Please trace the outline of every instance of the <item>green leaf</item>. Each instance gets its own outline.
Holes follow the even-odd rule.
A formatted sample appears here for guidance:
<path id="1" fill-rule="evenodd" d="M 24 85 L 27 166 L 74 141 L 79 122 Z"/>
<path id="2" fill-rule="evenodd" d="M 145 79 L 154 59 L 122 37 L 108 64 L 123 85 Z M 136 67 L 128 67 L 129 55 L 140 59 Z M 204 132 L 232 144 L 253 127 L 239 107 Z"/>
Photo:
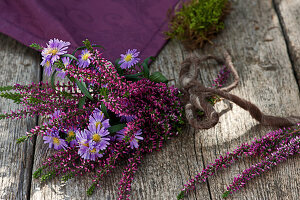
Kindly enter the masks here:
<path id="1" fill-rule="evenodd" d="M 36 43 L 33 43 L 29 46 L 32 48 L 36 49 L 37 50 L 41 50 L 45 48 Z"/>
<path id="2" fill-rule="evenodd" d="M 141 78 L 139 76 L 143 74 L 141 73 L 136 73 L 138 74 L 134 74 L 124 75 L 125 78 L 133 78 L 137 77 Z"/>
<path id="3" fill-rule="evenodd" d="M 106 100 L 108 97 L 108 92 L 107 88 L 101 88 L 99 94 L 100 92 L 100 95 L 104 97 Z"/>
<path id="4" fill-rule="evenodd" d="M 27 141 L 29 137 L 27 136 L 20 136 L 22 137 L 18 138 L 16 143 L 19 144 L 26 141 L 26 139 Z"/>
<path id="5" fill-rule="evenodd" d="M 90 94 L 85 84 L 86 83 L 83 83 L 74 78 L 72 78 L 76 81 L 75 82 L 80 90 L 81 90 L 82 93 L 86 95 L 85 96 L 92 100 L 93 100 L 93 98 Z"/>
<path id="6" fill-rule="evenodd" d="M 4 119 L 8 116 L 6 114 L 0 114 L 0 120 Z"/>
<path id="7" fill-rule="evenodd" d="M 71 142 L 71 141 L 76 139 L 76 138 L 75 134 L 74 136 L 69 136 L 65 139 L 67 142 Z"/>
<path id="8" fill-rule="evenodd" d="M 136 74 L 125 75 L 123 76 L 127 79 L 125 80 L 130 80 L 134 81 L 142 79 L 143 78 L 139 76 L 144 74 L 142 73 L 138 73 Z"/>
<path id="9" fill-rule="evenodd" d="M 231 192 L 227 191 L 222 194 L 222 198 L 225 198 L 223 199 L 227 198 L 230 193 Z"/>
<path id="10" fill-rule="evenodd" d="M 39 168 L 33 173 L 33 177 L 37 179 L 38 178 L 41 176 L 43 171 L 43 170 L 47 167 L 43 166 Z"/>
<path id="11" fill-rule="evenodd" d="M 51 86 L 55 91 L 55 74 L 58 72 L 56 70 L 52 73 L 51 78 Z"/>
<path id="12" fill-rule="evenodd" d="M 65 182 L 74 177 L 74 173 L 70 172 L 72 173 L 65 174 L 67 175 L 62 176 L 61 180 L 64 182 Z"/>
<path id="13" fill-rule="evenodd" d="M 48 173 L 43 175 L 43 177 L 42 175 L 40 179 L 41 181 L 42 182 L 43 182 L 47 180 L 52 179 L 55 175 L 55 171 L 54 170 L 49 172 Z"/>
<path id="14" fill-rule="evenodd" d="M 96 185 L 96 183 L 93 183 L 87 191 L 87 196 L 91 196 L 93 193 L 95 189 Z"/>
<path id="15" fill-rule="evenodd" d="M 143 61 L 142 65 L 143 67 L 143 74 L 145 78 L 149 78 L 149 66 L 148 68 L 149 64 L 149 60 L 154 61 L 155 59 L 155 58 L 151 56 L 147 58 Z"/>
<path id="16" fill-rule="evenodd" d="M 80 50 L 86 49 L 86 46 L 82 46 L 80 47 L 79 47 L 73 51 L 72 55 L 74 56 L 77 51 Z M 103 49 L 104 51 L 105 49 L 103 46 L 99 45 L 92 45 L 92 47 L 99 47 Z"/>
<path id="17" fill-rule="evenodd" d="M 86 46 L 82 46 L 80 47 L 79 47 L 73 51 L 72 55 L 74 56 L 77 51 L 79 50 L 86 49 Z"/>
<path id="18" fill-rule="evenodd" d="M 140 77 L 129 77 L 131 78 L 126 78 L 126 80 L 135 82 L 136 81 L 143 79 Z"/>
<path id="19" fill-rule="evenodd" d="M 100 45 L 92 45 L 92 47 L 98 47 L 104 50 L 106 49 L 102 46 Z"/>
<path id="20" fill-rule="evenodd" d="M 73 98 L 73 95 L 65 91 L 61 91 L 60 93 L 66 98 L 70 99 Z"/>
<path id="21" fill-rule="evenodd" d="M 78 108 L 81 109 L 82 109 L 84 104 L 85 104 L 86 98 L 86 96 L 84 96 L 79 99 Z"/>
<path id="22" fill-rule="evenodd" d="M 75 81 L 76 83 L 76 79 L 74 77 L 68 76 L 69 80 L 74 83 Z"/>
<path id="23" fill-rule="evenodd" d="M 80 81 L 83 85 L 86 89 L 87 88 L 86 83 L 81 79 Z"/>
<path id="24" fill-rule="evenodd" d="M 143 68 L 143 74 L 145 78 L 149 78 L 149 69 L 147 64 L 144 63 L 142 64 Z"/>
<path id="25" fill-rule="evenodd" d="M 4 92 L 5 93 L 1 93 L 0 96 L 1 97 L 8 99 L 10 99 L 14 101 L 14 103 L 18 104 L 21 103 L 22 99 L 22 95 L 20 93 Z"/>
<path id="26" fill-rule="evenodd" d="M 180 200 L 184 198 L 184 191 L 182 191 L 178 194 L 177 199 L 178 200 Z"/>
<path id="27" fill-rule="evenodd" d="M 121 59 L 119 58 L 115 60 L 115 65 L 116 67 L 120 67 L 121 63 L 120 65 L 119 63 Z"/>
<path id="28" fill-rule="evenodd" d="M 0 88 L 0 92 L 5 91 L 13 90 L 14 88 L 14 86 L 1 86 Z"/>
<path id="29" fill-rule="evenodd" d="M 116 133 L 116 132 L 121 130 L 126 127 L 126 124 L 119 124 L 112 126 L 108 128 L 108 131 L 111 133 Z"/>
<path id="30" fill-rule="evenodd" d="M 159 72 L 154 72 L 154 73 L 150 75 L 149 79 L 154 82 L 159 83 L 161 82 L 166 83 L 168 82 L 167 78 Z"/>
<path id="31" fill-rule="evenodd" d="M 104 114 L 106 118 L 109 118 L 109 113 L 108 115 L 107 109 L 104 103 L 102 101 L 101 103 L 101 109 Z"/>
<path id="32" fill-rule="evenodd" d="M 68 57 L 77 61 L 79 60 L 73 55 L 69 54 L 65 54 L 61 56 L 64 57 Z"/>
<path id="33" fill-rule="evenodd" d="M 118 58 L 117 60 L 116 58 L 115 64 L 116 65 L 114 65 L 119 75 L 121 76 L 125 73 L 123 73 L 123 69 L 121 68 L 120 67 L 121 64 L 119 64 L 120 58 Z"/>
<path id="34" fill-rule="evenodd" d="M 82 41 L 83 43 L 89 51 L 93 51 L 93 49 L 89 40 L 88 39 L 84 39 L 86 40 Z"/>

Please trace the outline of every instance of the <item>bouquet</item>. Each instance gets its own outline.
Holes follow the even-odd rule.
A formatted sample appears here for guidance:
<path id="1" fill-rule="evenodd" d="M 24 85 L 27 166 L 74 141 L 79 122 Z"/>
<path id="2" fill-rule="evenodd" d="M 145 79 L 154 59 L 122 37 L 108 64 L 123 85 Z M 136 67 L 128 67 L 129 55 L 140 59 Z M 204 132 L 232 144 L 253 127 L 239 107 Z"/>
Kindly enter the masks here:
<path id="1" fill-rule="evenodd" d="M 38 115 L 42 117 L 42 123 L 31 130 L 24 136 L 18 139 L 17 144 L 40 135 L 43 139 L 44 143 L 54 150 L 53 154 L 47 158 L 33 174 L 33 178 L 39 178 L 42 182 L 58 176 L 64 181 L 77 176 L 92 173 L 94 177 L 90 187 L 87 191 L 87 195 L 91 195 L 101 179 L 124 160 L 127 161 L 119 185 L 119 199 L 129 199 L 133 178 L 144 155 L 153 151 L 161 149 L 165 141 L 179 134 L 187 122 L 195 128 L 212 128 L 218 121 L 218 115 L 213 108 L 214 104 L 223 99 L 227 99 L 248 110 L 252 116 L 263 124 L 270 125 L 294 125 L 299 118 L 281 118 L 262 114 L 256 106 L 228 92 L 237 85 L 239 79 L 230 58 L 229 54 L 225 52 L 225 60 L 209 55 L 201 59 L 189 58 L 183 62 L 179 78 L 182 89 L 178 89 L 173 86 L 168 86 L 168 81 L 159 71 L 150 74 L 148 64 L 155 59 L 151 56 L 141 61 L 137 49 L 129 50 L 114 63 L 104 58 L 97 48 L 103 48 L 98 45 L 92 45 L 89 40 L 83 41 L 84 46 L 78 48 L 70 54 L 66 51 L 71 43 L 56 39 L 51 39 L 45 48 L 35 43 L 30 46 L 42 51 L 43 60 L 41 64 L 44 68 L 44 73 L 51 77 L 50 82 L 33 83 L 28 85 L 0 86 L 0 96 L 12 100 L 16 103 L 23 105 L 22 109 L 8 113 L 1 114 L 0 119 L 11 118 L 19 119 L 23 117 Z M 265 144 L 271 145 L 270 150 L 282 152 L 285 145 L 292 143 L 294 154 L 299 151 L 299 138 L 290 137 L 290 132 L 282 131 L 278 136 L 263 138 L 259 145 L 251 145 L 239 147 L 237 151 L 222 158 L 199 174 L 187 184 L 177 198 L 181 199 L 198 182 L 202 182 L 215 171 L 222 167 L 226 167 L 241 155 L 257 155 L 265 150 Z M 202 60 L 214 59 L 223 67 L 215 81 L 214 88 L 206 88 L 197 81 L 197 67 Z M 230 86 L 223 87 L 230 73 L 234 76 L 235 80 Z M 69 80 L 66 82 L 55 82 L 55 77 Z M 226 196 L 237 189 L 233 187 L 228 189 Z M 298 131 L 293 131 L 291 136 L 297 136 Z M 276 145 L 270 143 L 276 141 Z"/>
<path id="2" fill-rule="evenodd" d="M 183 122 L 183 111 L 179 97 L 180 93 L 178 89 L 167 85 L 167 79 L 159 72 L 149 73 L 148 63 L 155 58 L 149 57 L 140 63 L 139 52 L 135 49 L 129 50 L 116 61 L 115 66 L 111 62 L 102 57 L 101 53 L 95 49 L 99 45 L 91 45 L 88 40 L 84 41 L 84 46 L 78 48 L 71 54 L 67 53 L 69 42 L 54 39 L 49 41 L 46 48 L 36 44 L 31 46 L 41 50 L 43 58 L 41 64 L 44 68 L 45 74 L 52 77 L 50 83 L 33 83 L 29 85 L 18 85 L 1 87 L 1 96 L 11 99 L 15 102 L 23 105 L 22 109 L 1 115 L 0 118 L 19 118 L 38 115 L 43 117 L 43 123 L 29 131 L 26 136 L 19 138 L 17 142 L 23 142 L 37 135 L 42 135 L 45 144 L 56 151 L 53 155 L 46 159 L 42 166 L 33 174 L 34 178 L 40 178 L 42 182 L 59 175 L 65 181 L 72 177 L 92 172 L 97 172 L 86 194 L 91 195 L 102 177 L 107 174 L 123 159 L 129 160 L 124 170 L 119 189 L 120 199 L 128 195 L 133 176 L 144 154 L 161 148 L 164 141 L 180 132 Z M 69 79 L 69 83 L 55 83 L 55 76 Z M 13 89 L 17 92 L 9 92 Z"/>

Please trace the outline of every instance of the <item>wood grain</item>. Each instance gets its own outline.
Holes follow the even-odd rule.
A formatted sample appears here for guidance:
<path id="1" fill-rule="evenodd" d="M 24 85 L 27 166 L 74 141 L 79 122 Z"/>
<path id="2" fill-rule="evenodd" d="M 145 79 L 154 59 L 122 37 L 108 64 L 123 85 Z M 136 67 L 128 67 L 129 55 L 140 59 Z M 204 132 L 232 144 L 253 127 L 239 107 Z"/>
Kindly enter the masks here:
<path id="1" fill-rule="evenodd" d="M 36 125 L 36 118 L 27 118 L 20 120 L 1 120 L 0 123 L 0 199 L 26 199 L 29 197 L 32 166 L 33 153 L 34 151 L 32 142 L 26 142 L 22 144 L 16 144 L 16 139 L 26 134 L 32 127 Z M 8 85 L 12 85 L 16 83 L 22 84 L 26 84 L 39 81 L 40 68 L 39 67 L 40 57 L 37 52 L 0 33 L 0 86 Z M 19 106 L 10 101 L 4 99 L 0 99 L 0 111 L 1 113 L 20 108 Z"/>
<path id="2" fill-rule="evenodd" d="M 232 92 L 253 102 L 259 106 L 265 113 L 284 116 L 289 115 L 300 115 L 299 100 L 299 92 L 287 51 L 287 48 L 277 16 L 271 0 L 246 0 L 242 1 L 232 0 L 233 11 L 226 20 L 225 29 L 214 41 L 214 46 L 207 46 L 203 49 L 195 52 L 200 56 L 210 53 L 221 54 L 222 48 L 227 48 L 231 52 L 234 63 L 241 77 L 240 85 Z M 276 129 L 271 127 L 262 127 L 253 120 L 248 113 L 233 104 L 233 109 L 222 116 L 217 126 L 209 130 L 197 131 L 188 127 L 181 135 L 168 142 L 163 150 L 146 156 L 142 163 L 133 183 L 132 199 L 175 199 L 176 195 L 186 181 L 191 178 L 207 164 L 226 152 L 231 150 L 236 146 L 244 142 L 249 142 L 255 137 L 260 137 L 269 131 Z M 300 181 L 299 174 L 299 166 L 300 162 L 298 158 L 292 158 L 280 165 L 269 173 L 258 178 L 249 183 L 247 187 L 233 195 L 230 199 L 300 199 L 298 186 Z M 86 197 L 85 192 L 91 182 L 91 178 L 77 178 L 70 180 L 67 184 L 63 184 L 57 179 L 41 185 L 38 180 L 32 180 L 31 195 L 29 199 L 117 199 L 117 182 L 121 178 L 122 166 L 120 166 L 108 177 L 102 183 L 91 198 Z M 208 184 L 201 184 L 195 192 L 191 193 L 186 199 L 221 199 L 221 194 L 231 182 L 235 176 L 259 160 L 253 159 L 248 159 L 236 163 L 230 168 L 221 172 L 210 178 Z M 151 71 L 161 71 L 170 79 L 175 79 L 172 84 L 178 85 L 179 64 L 188 56 L 188 52 L 178 42 L 172 41 L 165 46 L 152 66 Z M 207 63 L 201 66 L 199 79 L 206 85 L 211 85 L 220 67 L 212 63 Z M 38 137 L 33 169 L 36 169 L 44 158 L 51 153 Z M 221 103 L 217 105 L 219 110 L 223 109 L 225 105 Z M 6 144 L 6 140 L 1 136 L 1 144 Z M 15 195 L 13 194 L 8 192 L 4 194 Z M 295 43 L 296 48 L 300 45 Z M 16 125 L 8 127 L 19 127 Z M 17 181 L 22 179 L 11 179 Z"/>
<path id="3" fill-rule="evenodd" d="M 225 25 L 225 30 L 214 40 L 215 46 L 208 46 L 203 50 L 198 52 L 199 55 L 210 53 L 219 53 L 218 48 L 228 48 L 233 58 L 233 62 L 241 78 L 240 85 L 232 93 L 251 101 L 260 107 L 265 113 L 282 116 L 293 115 L 300 115 L 299 98 L 299 93 L 296 81 L 292 70 L 292 66 L 287 53 L 287 49 L 277 16 L 273 6 L 272 1 L 250 0 L 243 1 L 232 1 L 233 10 L 227 19 Z M 213 161 L 220 155 L 224 154 L 243 142 L 247 142 L 263 135 L 269 131 L 276 129 L 271 127 L 263 127 L 259 125 L 251 118 L 249 114 L 233 104 L 233 110 L 222 116 L 220 121 L 215 128 L 205 131 L 197 131 L 196 136 L 196 150 L 198 157 L 203 156 L 205 160 L 205 165 Z M 299 199 L 299 168 L 300 160 L 296 158 L 292 158 L 266 174 L 250 182 L 245 188 L 233 195 L 230 199 Z M 228 169 L 221 172 L 209 179 L 210 190 L 212 199 L 221 199 L 221 194 L 232 181 L 234 176 L 259 161 L 255 159 L 249 159 L 247 160 L 238 162 Z M 212 65 L 201 67 L 201 78 L 203 82 L 207 84 L 213 80 L 213 76 L 216 72 Z"/>
<path id="4" fill-rule="evenodd" d="M 300 84 L 300 37 L 299 39 L 300 31 L 300 1 L 298 0 L 274 0 L 275 7 L 280 18 L 280 20 L 288 47 L 290 56 L 297 76 L 298 84 L 299 86 Z"/>

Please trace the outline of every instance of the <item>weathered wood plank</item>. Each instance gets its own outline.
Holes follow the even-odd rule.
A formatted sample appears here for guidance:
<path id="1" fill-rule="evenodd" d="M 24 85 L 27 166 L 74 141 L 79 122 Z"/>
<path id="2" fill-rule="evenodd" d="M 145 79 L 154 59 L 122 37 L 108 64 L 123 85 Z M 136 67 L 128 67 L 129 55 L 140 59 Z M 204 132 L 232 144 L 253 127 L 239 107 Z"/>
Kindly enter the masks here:
<path id="1" fill-rule="evenodd" d="M 208 53 L 219 53 L 217 47 L 228 48 L 232 55 L 234 64 L 241 78 L 240 85 L 232 93 L 251 101 L 260 107 L 265 113 L 282 116 L 291 115 L 300 115 L 299 98 L 299 93 L 297 85 L 292 69 L 284 39 L 276 13 L 271 0 L 250 0 L 238 1 L 236 0 L 232 2 L 233 11 L 226 20 L 225 29 L 214 41 L 215 46 L 208 46 L 203 50 L 198 52 L 200 55 Z M 205 131 L 197 131 L 196 136 L 196 148 L 198 157 L 201 157 L 202 151 L 206 166 L 210 162 L 212 162 L 219 156 L 224 154 L 243 142 L 248 142 L 276 128 L 260 126 L 251 118 L 249 114 L 233 104 L 233 110 L 222 116 L 220 121 L 215 128 Z M 299 168 L 300 160 L 297 158 L 292 158 L 285 163 L 280 165 L 269 173 L 258 178 L 249 183 L 247 187 L 233 195 L 231 199 L 299 199 Z M 212 199 L 221 199 L 221 194 L 232 181 L 234 176 L 258 161 L 259 160 L 248 159 L 237 163 L 228 169 L 212 177 L 209 182 Z M 207 84 L 211 83 L 215 76 L 217 71 L 211 66 L 201 68 L 201 79 Z"/>
<path id="2" fill-rule="evenodd" d="M 276 11 L 280 18 L 280 20 L 283 30 L 289 51 L 290 56 L 292 60 L 293 66 L 297 76 L 298 84 L 299 86 L 300 84 L 300 37 L 299 39 L 300 31 L 300 1 L 298 0 L 274 0 Z"/>
<path id="3" fill-rule="evenodd" d="M 265 113 L 280 115 L 300 115 L 300 108 L 295 106 L 300 104 L 298 89 L 293 74 L 278 20 L 271 1 L 266 0 L 262 1 L 240 1 L 234 0 L 233 5 L 233 10 L 226 22 L 226 29 L 214 40 L 215 46 L 207 47 L 203 50 L 197 52 L 200 56 L 207 53 L 218 53 L 216 47 L 227 48 L 231 51 L 234 63 L 241 77 L 240 86 L 232 92 L 257 104 Z M 233 110 L 222 116 L 219 124 L 214 128 L 204 131 L 195 131 L 191 128 L 186 130 L 182 135 L 170 141 L 162 151 L 146 156 L 136 176 L 133 186 L 132 199 L 174 199 L 177 193 L 184 183 L 203 167 L 203 161 L 207 164 L 215 159 L 218 155 L 223 154 L 241 143 L 251 141 L 255 136 L 260 136 L 275 128 L 259 126 L 245 111 L 233 105 Z M 244 189 L 234 195 L 232 199 L 299 199 L 299 186 L 298 170 L 299 160 L 294 158 L 279 166 L 271 172 L 253 181 Z M 58 180 L 52 181 L 42 187 L 37 181 L 33 181 L 31 199 L 86 199 L 85 192 L 89 185 L 90 179 L 72 179 L 67 185 L 61 185 Z M 210 193 L 206 184 L 202 184 L 195 193 L 190 194 L 187 199 L 220 199 L 222 192 L 231 181 L 235 175 L 256 161 L 248 159 L 237 163 L 232 167 L 209 179 Z M 188 55 L 179 43 L 172 41 L 162 50 L 157 60 L 152 66 L 152 70 L 160 70 L 170 79 L 178 78 L 180 62 Z M 117 168 L 111 177 L 103 181 L 103 188 L 98 189 L 90 199 L 116 199 L 117 182 L 121 175 L 121 168 Z M 205 84 L 210 85 L 217 74 L 217 68 L 213 65 L 201 68 L 201 79 Z M 35 169 L 38 165 L 39 161 L 49 153 L 40 139 L 37 144 L 37 151 L 35 159 Z M 222 102 L 218 107 L 222 108 Z M 178 82 L 174 81 L 177 87 Z"/>
<path id="4" fill-rule="evenodd" d="M 33 153 L 34 151 L 32 142 L 27 142 L 23 144 L 16 144 L 16 139 L 23 135 L 34 126 L 36 125 L 36 119 L 26 118 L 28 119 L 16 120 L 4 120 L 0 121 L 0 199 L 27 199 L 30 191 L 31 177 Z M 12 85 L 16 83 L 22 84 L 39 81 L 40 75 L 39 65 L 40 57 L 37 52 L 2 34 L 0 34 L 0 86 L 8 85 Z M 18 109 L 19 107 L 11 101 L 8 101 L 4 99 L 0 99 L 0 113 Z"/>

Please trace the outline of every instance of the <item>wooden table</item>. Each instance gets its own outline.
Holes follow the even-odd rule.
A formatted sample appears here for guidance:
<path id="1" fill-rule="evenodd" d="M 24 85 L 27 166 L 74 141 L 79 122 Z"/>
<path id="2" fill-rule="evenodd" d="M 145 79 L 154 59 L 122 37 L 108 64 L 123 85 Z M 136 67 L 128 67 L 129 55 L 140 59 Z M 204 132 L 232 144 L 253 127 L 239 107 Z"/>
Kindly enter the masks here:
<path id="1" fill-rule="evenodd" d="M 206 45 L 204 49 L 195 51 L 200 56 L 210 53 L 219 55 L 223 48 L 229 49 L 233 58 L 233 62 L 241 78 L 239 86 L 232 92 L 258 105 L 265 113 L 282 116 L 291 115 L 300 115 L 299 83 L 300 73 L 300 0 L 232 0 L 232 12 L 226 19 L 225 28 L 213 41 L 214 45 Z M 178 137 L 168 142 L 163 150 L 146 156 L 139 169 L 132 187 L 132 199 L 175 199 L 183 184 L 209 163 L 214 161 L 218 156 L 232 150 L 238 145 L 244 142 L 248 142 L 276 128 L 261 126 L 239 107 L 233 105 L 232 110 L 223 115 L 215 127 L 208 130 L 195 130 L 189 127 Z M 35 200 L 48 199 L 87 199 L 85 191 L 90 185 L 91 178 L 80 178 L 72 179 L 65 186 L 57 179 L 41 186 L 38 180 L 32 180 L 32 172 L 38 167 L 40 162 L 45 156 L 49 155 L 49 151 L 40 138 L 17 146 L 16 139 L 39 123 L 37 118 L 28 118 L 21 120 L 0 120 L 0 199 L 31 199 Z M 231 196 L 230 199 L 253 200 L 271 199 L 275 200 L 290 199 L 300 199 L 300 158 L 293 157 L 260 177 L 253 180 L 243 189 Z M 15 83 L 23 84 L 42 80 L 41 69 L 39 65 L 41 59 L 39 54 L 31 49 L 4 35 L 0 35 L 0 85 L 11 85 Z M 199 185 L 196 191 L 191 193 L 186 199 L 221 199 L 221 195 L 234 176 L 258 161 L 258 159 L 245 159 L 236 163 L 231 167 L 218 173 L 209 179 L 207 183 Z M 154 71 L 159 70 L 170 79 L 176 79 L 172 83 L 178 86 L 179 65 L 188 54 L 181 44 L 175 41 L 170 41 L 159 54 L 157 60 L 150 68 Z M 90 199 L 117 199 L 117 184 L 121 176 L 121 168 L 117 168 L 111 176 L 102 182 L 102 187 L 97 189 L 94 195 Z M 211 85 L 220 67 L 212 63 L 205 63 L 200 70 L 200 79 L 206 85 Z M 18 109 L 12 102 L 0 99 L 0 112 Z M 224 108 L 224 104 L 220 103 L 216 106 L 219 110 Z"/>

